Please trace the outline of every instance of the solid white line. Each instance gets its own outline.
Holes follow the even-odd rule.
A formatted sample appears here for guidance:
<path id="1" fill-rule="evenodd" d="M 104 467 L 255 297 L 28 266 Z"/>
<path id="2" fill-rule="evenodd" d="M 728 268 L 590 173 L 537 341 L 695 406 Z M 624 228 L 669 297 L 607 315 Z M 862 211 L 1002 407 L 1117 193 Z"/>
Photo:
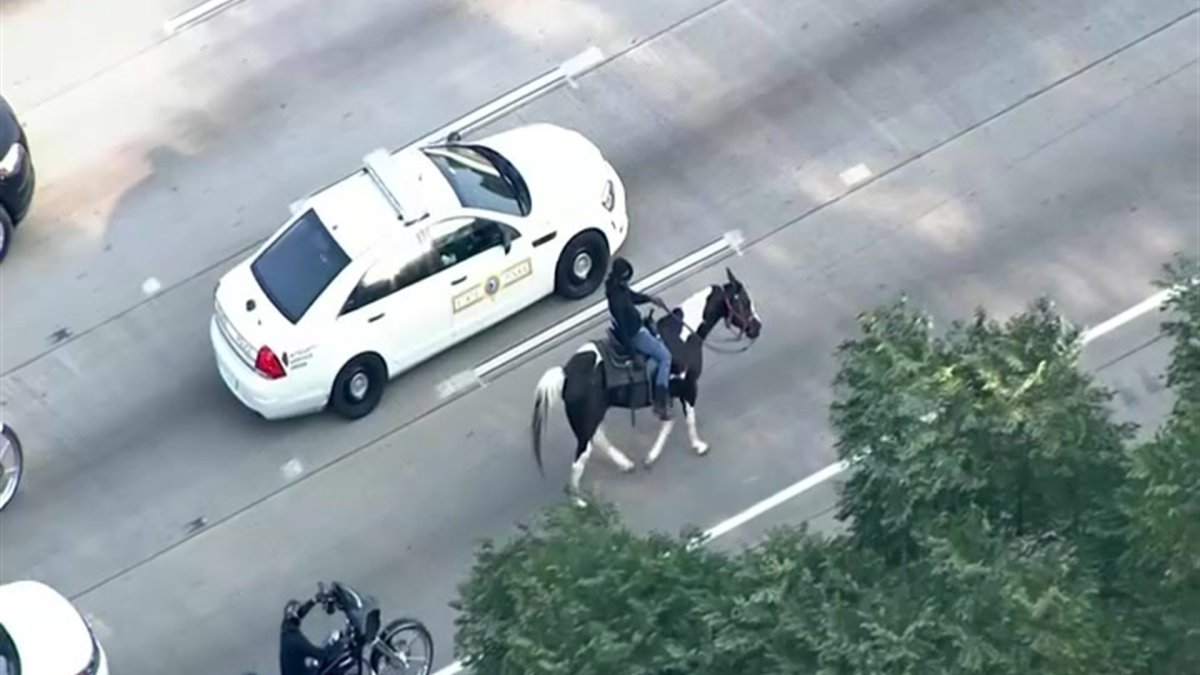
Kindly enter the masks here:
<path id="1" fill-rule="evenodd" d="M 1161 291 L 1133 306 L 1093 327 L 1086 329 L 1081 336 L 1081 343 L 1085 345 L 1092 341 L 1109 333 L 1141 316 L 1162 306 L 1173 292 L 1177 291 L 1177 287 L 1172 287 Z"/>
<path id="2" fill-rule="evenodd" d="M 825 467 L 708 529 L 694 543 L 698 545 L 706 543 L 737 528 L 809 490 L 843 473 L 850 466 L 845 459 Z M 1107 334 L 1145 314 L 1160 307 L 1178 287 L 1174 287 L 1162 291 L 1131 307 L 1098 325 L 1083 332 L 1081 336 L 1081 343 L 1085 345 Z M 437 671 L 433 675 L 458 675 L 465 667 L 458 660 Z"/>
<path id="3" fill-rule="evenodd" d="M 481 379 L 528 353 L 544 345 L 599 316 L 606 310 L 606 301 L 600 301 L 474 368 L 475 375 Z M 632 285 L 634 289 L 640 292 L 665 282 L 679 275 L 727 250 L 733 249 L 736 243 L 741 241 L 741 232 L 731 231 L 720 239 L 660 269 Z"/>
<path id="4" fill-rule="evenodd" d="M 164 21 L 163 26 L 164 32 L 168 35 L 173 35 L 186 27 L 212 15 L 229 5 L 240 0 L 207 0 L 207 1 L 175 17 Z"/>
<path id="5" fill-rule="evenodd" d="M 806 477 L 786 488 L 755 504 L 751 507 L 717 524 L 703 533 L 702 540 L 707 541 L 727 533 L 809 490 L 841 473 L 848 467 L 848 463 L 843 460 L 828 466 L 813 474 Z"/>

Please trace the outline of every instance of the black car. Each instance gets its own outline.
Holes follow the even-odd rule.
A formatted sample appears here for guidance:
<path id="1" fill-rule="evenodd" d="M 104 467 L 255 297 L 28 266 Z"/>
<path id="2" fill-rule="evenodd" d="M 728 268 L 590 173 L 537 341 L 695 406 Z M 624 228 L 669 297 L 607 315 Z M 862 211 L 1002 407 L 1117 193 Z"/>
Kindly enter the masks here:
<path id="1" fill-rule="evenodd" d="M 26 136 L 12 108 L 4 98 L 0 95 L 0 261 L 4 258 L 9 248 L 14 228 L 27 214 L 34 192 L 35 174 Z"/>

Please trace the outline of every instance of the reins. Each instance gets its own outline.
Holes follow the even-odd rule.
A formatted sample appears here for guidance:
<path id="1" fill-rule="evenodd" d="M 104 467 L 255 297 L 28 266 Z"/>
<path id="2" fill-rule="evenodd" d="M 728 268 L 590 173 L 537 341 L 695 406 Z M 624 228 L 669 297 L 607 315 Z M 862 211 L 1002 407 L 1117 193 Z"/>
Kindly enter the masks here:
<path id="1" fill-rule="evenodd" d="M 745 330 L 739 327 L 736 337 L 714 343 L 710 341 L 689 326 L 681 317 L 680 322 L 687 330 L 700 339 L 702 345 L 714 353 L 728 355 L 746 352 L 755 341 L 741 342 Z M 723 320 L 727 330 L 732 330 L 730 317 L 735 313 L 727 295 L 723 298 L 726 308 L 726 316 Z M 739 344 L 743 345 L 739 348 L 731 349 L 720 348 L 717 344 Z"/>

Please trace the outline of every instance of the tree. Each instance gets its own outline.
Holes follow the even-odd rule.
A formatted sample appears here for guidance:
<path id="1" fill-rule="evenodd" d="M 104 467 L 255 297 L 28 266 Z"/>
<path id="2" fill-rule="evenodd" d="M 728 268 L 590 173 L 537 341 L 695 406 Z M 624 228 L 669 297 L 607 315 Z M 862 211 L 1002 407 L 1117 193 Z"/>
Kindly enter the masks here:
<path id="1" fill-rule="evenodd" d="M 944 337 L 934 336 L 931 319 L 911 309 L 904 300 L 859 317 L 862 336 L 839 346 L 841 366 L 834 382 L 840 394 L 831 407 L 839 457 L 856 465 L 841 497 L 839 517 L 852 520 L 852 531 L 861 545 L 873 547 L 895 562 L 923 553 L 914 549 L 921 529 L 942 515 L 977 506 L 1006 538 L 1055 532 L 1081 545 L 1102 547 L 1111 552 L 1118 545 L 1121 517 L 1111 498 L 1127 471 L 1126 441 L 1132 436 L 1133 426 L 1113 423 L 1108 405 L 1112 396 L 1078 368 L 1079 331 L 1064 321 L 1044 298 L 1001 326 L 979 309 L 972 324 L 953 322 Z"/>
<path id="2" fill-rule="evenodd" d="M 1109 394 L 1078 368 L 1079 334 L 1043 298 L 1002 325 L 978 311 L 971 323 L 952 323 L 944 335 L 935 335 L 930 319 L 902 301 L 860 316 L 861 336 L 841 344 L 832 417 L 840 456 L 853 464 L 838 506 L 851 531 L 833 538 L 810 533 L 802 526 L 774 530 L 757 547 L 724 554 L 694 545 L 695 529 L 675 535 L 631 533 L 610 505 L 555 507 L 504 545 L 483 542 L 470 577 L 460 588 L 455 652 L 479 675 L 757 674 L 944 673 L 1200 673 L 1200 288 L 1187 285 L 1170 300 L 1164 333 L 1175 340 L 1167 382 L 1179 397 L 1170 418 L 1149 443 L 1131 448 L 1132 426 L 1113 421 Z M 1196 263 L 1182 260 L 1167 269 L 1170 285 L 1196 276 Z"/>
<path id="3" fill-rule="evenodd" d="M 1127 648 L 1129 659 L 1145 664 L 1147 671 L 1200 673 L 1200 285 L 1200 267 L 1195 259 L 1179 257 L 1167 267 L 1163 287 L 1181 289 L 1170 297 L 1164 308 L 1169 314 L 1161 328 L 1173 341 L 1166 385 L 1177 394 L 1169 419 L 1149 441 L 1132 453 L 1132 468 L 1121 498 L 1129 518 L 1126 549 L 1124 556 L 1125 602 L 1128 606 L 1130 632 L 1134 637 Z"/>

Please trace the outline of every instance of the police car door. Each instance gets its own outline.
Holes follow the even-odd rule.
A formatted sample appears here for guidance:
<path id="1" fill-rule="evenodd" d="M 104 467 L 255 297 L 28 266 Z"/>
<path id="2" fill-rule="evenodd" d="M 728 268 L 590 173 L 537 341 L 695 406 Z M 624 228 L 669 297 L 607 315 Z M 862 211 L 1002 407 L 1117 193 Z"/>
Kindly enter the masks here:
<path id="1" fill-rule="evenodd" d="M 516 229 L 497 220 L 479 217 L 468 216 L 453 218 L 441 224 L 432 246 L 450 286 L 450 301 L 455 342 L 465 339 L 509 316 L 523 307 L 529 294 L 533 263 L 527 243 Z"/>
<path id="2" fill-rule="evenodd" d="M 393 247 L 387 246 L 365 273 L 350 294 L 338 320 L 340 336 L 347 342 L 358 344 L 347 358 L 367 350 L 378 351 L 387 361 L 389 372 L 393 375 L 416 365 L 438 351 L 441 347 L 440 340 L 452 331 L 451 313 L 439 295 L 428 288 L 431 275 L 436 271 L 431 251 L 415 250 L 411 243 L 400 241 Z"/>

